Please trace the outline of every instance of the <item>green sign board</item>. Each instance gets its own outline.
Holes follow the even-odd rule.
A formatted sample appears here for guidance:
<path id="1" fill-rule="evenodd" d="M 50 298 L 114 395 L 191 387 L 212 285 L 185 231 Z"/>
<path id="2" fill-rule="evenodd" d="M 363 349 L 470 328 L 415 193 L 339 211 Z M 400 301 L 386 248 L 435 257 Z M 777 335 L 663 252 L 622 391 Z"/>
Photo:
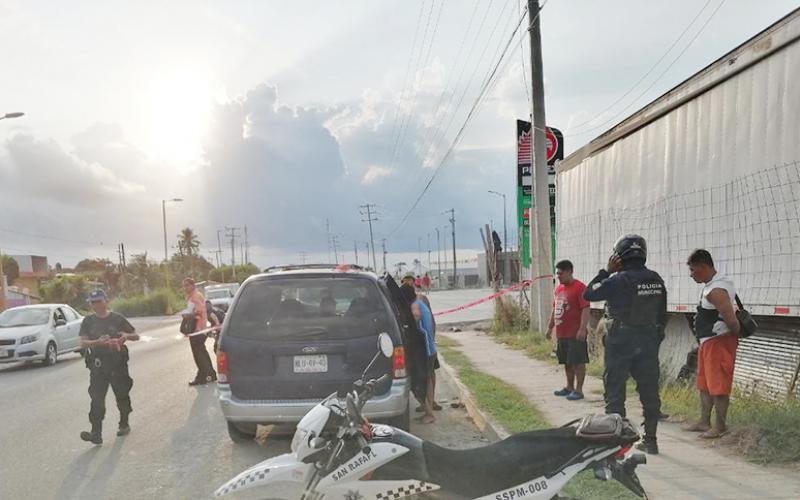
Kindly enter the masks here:
<path id="1" fill-rule="evenodd" d="M 530 222 L 534 207 L 534 198 L 532 194 L 532 150 L 531 123 L 517 119 L 517 220 L 520 238 L 519 244 L 522 266 L 526 268 L 530 267 L 531 252 L 530 245 Z M 551 245 L 553 261 L 555 261 L 555 162 L 563 159 L 563 135 L 559 130 L 548 127 L 545 134 L 547 142 L 547 157 L 549 184 L 551 235 Z"/>

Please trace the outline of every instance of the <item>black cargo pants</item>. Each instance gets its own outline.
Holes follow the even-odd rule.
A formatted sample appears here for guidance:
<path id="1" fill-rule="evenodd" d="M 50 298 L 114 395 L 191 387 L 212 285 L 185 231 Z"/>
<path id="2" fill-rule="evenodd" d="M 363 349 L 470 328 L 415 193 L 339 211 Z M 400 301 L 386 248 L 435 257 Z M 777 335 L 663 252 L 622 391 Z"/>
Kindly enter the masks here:
<path id="1" fill-rule="evenodd" d="M 606 408 L 606 414 L 615 413 L 625 416 L 626 385 L 629 375 L 636 381 L 641 403 L 644 409 L 646 437 L 655 437 L 661 409 L 661 403 L 659 393 L 659 340 L 655 328 L 634 329 L 613 323 L 605 340 L 605 368 L 604 377 Z"/>
<path id="2" fill-rule="evenodd" d="M 109 386 L 113 389 L 120 415 L 120 423 L 127 423 L 129 414 L 133 411 L 129 394 L 133 384 L 133 380 L 129 375 L 127 360 L 106 360 L 95 358 L 87 361 L 90 369 L 90 382 L 88 392 L 91 399 L 89 419 L 93 429 L 101 427 L 106 411 L 105 401 Z"/>

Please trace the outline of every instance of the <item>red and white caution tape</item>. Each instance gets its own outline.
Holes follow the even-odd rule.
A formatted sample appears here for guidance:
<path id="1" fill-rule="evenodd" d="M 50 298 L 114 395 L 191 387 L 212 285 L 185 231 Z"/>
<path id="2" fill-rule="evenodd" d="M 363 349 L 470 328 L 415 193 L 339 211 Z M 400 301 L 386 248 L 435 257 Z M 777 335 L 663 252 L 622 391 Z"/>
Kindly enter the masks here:
<path id="1" fill-rule="evenodd" d="M 532 280 L 525 280 L 520 283 L 499 291 L 493 294 L 455 308 L 443 311 L 436 312 L 432 315 L 439 316 L 449 314 L 467 309 L 475 306 L 495 299 L 501 296 L 514 291 L 530 286 L 532 282 L 537 281 L 541 279 L 552 278 L 552 275 L 543 275 L 537 277 Z"/>

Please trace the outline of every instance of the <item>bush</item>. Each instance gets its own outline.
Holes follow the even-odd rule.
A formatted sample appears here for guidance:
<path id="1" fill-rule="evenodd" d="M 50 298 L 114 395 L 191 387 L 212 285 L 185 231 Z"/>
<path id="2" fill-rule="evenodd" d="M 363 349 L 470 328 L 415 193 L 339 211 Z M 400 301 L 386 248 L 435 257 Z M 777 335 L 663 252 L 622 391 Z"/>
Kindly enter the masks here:
<path id="1" fill-rule="evenodd" d="M 169 289 L 163 288 L 155 291 L 146 296 L 141 295 L 125 298 L 116 298 L 111 303 L 111 307 L 114 311 L 129 317 L 142 316 L 151 316 L 172 315 L 182 308 L 183 304 L 181 299 L 178 294 Z"/>
<path id="2" fill-rule="evenodd" d="M 244 265 L 236 265 L 236 280 L 233 279 L 233 271 L 230 265 L 221 266 L 221 267 L 213 269 L 208 273 L 208 280 L 224 283 L 231 283 L 235 281 L 241 284 L 250 276 L 260 272 L 259 268 L 253 264 L 246 264 Z"/>
<path id="3" fill-rule="evenodd" d="M 86 277 L 78 275 L 76 276 L 61 276 L 44 282 L 40 287 L 40 292 L 44 303 L 60 303 L 67 304 L 76 309 L 83 310 L 87 309 L 86 299 L 88 294 L 91 290 Z"/>
<path id="4" fill-rule="evenodd" d="M 493 331 L 497 332 L 520 331 L 527 331 L 529 328 L 529 310 L 521 305 L 511 297 L 501 296 L 496 302 Z"/>

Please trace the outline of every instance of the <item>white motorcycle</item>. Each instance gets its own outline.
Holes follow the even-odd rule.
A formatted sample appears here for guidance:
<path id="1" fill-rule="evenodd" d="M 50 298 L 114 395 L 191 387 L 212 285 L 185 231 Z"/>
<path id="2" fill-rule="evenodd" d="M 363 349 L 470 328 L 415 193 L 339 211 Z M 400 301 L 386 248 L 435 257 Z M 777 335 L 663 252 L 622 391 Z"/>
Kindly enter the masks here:
<path id="1" fill-rule="evenodd" d="M 244 471 L 220 487 L 214 494 L 218 497 L 253 488 L 262 488 L 267 499 L 314 500 L 341 498 L 346 500 L 395 499 L 418 495 L 429 498 L 498 500 L 534 499 L 539 500 L 555 498 L 568 481 L 581 471 L 592 469 L 596 478 L 602 480 L 616 479 L 639 497 L 646 497 L 635 471 L 637 465 L 647 463 L 643 454 L 626 455 L 639 436 L 632 424 L 618 416 L 587 417 L 577 426 L 572 422 L 561 428 L 521 433 L 485 447 L 463 450 L 444 449 L 391 426 L 368 423 L 360 411 L 377 388 L 387 386 L 389 374 L 377 380 L 357 380 L 349 392 L 333 394 L 312 409 L 299 423 L 291 444 L 291 452 L 262 462 Z M 381 355 L 391 357 L 393 350 L 391 337 L 385 333 L 378 336 L 380 350 L 364 374 Z"/>

